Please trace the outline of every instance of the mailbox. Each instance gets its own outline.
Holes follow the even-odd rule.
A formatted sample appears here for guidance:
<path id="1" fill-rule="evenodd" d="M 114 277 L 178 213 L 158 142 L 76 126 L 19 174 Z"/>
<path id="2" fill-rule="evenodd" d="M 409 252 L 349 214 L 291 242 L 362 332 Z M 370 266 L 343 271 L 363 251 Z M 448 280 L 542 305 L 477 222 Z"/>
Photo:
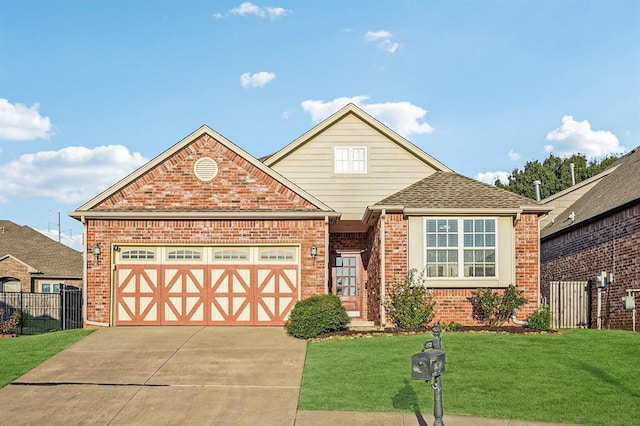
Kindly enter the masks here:
<path id="1" fill-rule="evenodd" d="M 445 353 L 440 349 L 430 349 L 423 352 L 418 353 L 412 356 L 412 379 L 417 380 L 424 380 L 429 381 L 441 375 L 445 370 Z"/>

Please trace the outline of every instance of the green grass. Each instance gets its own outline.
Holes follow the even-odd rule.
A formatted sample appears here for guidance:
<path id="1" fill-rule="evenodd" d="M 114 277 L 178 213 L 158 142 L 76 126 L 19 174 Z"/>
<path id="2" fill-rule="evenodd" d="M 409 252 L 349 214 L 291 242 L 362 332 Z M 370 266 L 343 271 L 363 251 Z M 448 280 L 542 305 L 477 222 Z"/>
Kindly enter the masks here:
<path id="1" fill-rule="evenodd" d="M 467 333 L 443 333 L 442 342 L 446 355 L 446 370 L 442 377 L 444 413 L 525 420 L 602 425 L 623 425 L 640 424 L 640 333 L 611 330 L 565 330 L 560 334 L 530 334 L 522 335 Z M 432 339 L 431 335 L 417 335 L 317 341 L 308 344 L 299 408 L 309 410 L 395 411 L 433 413 L 433 390 L 425 381 L 411 381 L 411 355 L 420 351 L 424 341 Z"/>
<path id="2" fill-rule="evenodd" d="M 93 330 L 78 329 L 80 330 L 74 330 L 62 331 L 39 335 L 25 336 L 21 336 L 14 338 L 0 338 L 0 389 L 41 363 L 67 347 L 91 333 Z"/>

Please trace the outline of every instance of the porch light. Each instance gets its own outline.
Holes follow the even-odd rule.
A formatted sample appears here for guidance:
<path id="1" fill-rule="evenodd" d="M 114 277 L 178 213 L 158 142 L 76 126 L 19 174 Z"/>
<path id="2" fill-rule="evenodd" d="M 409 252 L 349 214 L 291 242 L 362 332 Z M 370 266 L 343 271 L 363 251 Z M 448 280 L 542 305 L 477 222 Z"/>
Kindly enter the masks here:
<path id="1" fill-rule="evenodd" d="M 314 243 L 314 245 L 312 245 L 310 251 L 312 259 L 315 261 L 315 260 L 317 256 L 317 247 Z"/>
<path id="2" fill-rule="evenodd" d="M 95 257 L 95 263 L 97 264 L 99 260 L 99 257 L 101 253 L 101 251 L 98 243 L 96 242 L 92 250 L 93 253 Z"/>

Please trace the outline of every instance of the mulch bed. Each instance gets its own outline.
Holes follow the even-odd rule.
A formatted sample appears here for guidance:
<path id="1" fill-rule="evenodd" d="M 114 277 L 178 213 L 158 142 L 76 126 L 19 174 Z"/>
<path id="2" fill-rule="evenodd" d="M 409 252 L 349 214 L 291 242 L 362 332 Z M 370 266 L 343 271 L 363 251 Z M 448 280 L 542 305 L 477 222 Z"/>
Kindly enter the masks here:
<path id="1" fill-rule="evenodd" d="M 413 334 L 428 334 L 431 338 L 433 330 L 429 327 L 420 327 L 422 328 L 409 330 L 398 328 L 387 328 L 380 330 L 356 330 L 350 329 L 324 333 L 315 338 L 309 340 L 345 339 L 352 338 L 364 338 L 380 336 L 402 335 Z M 558 333 L 558 330 L 552 330 L 542 331 L 522 326 L 461 326 L 454 330 L 443 331 L 443 333 L 466 333 L 470 332 L 481 333 L 512 334 L 553 334 Z"/>

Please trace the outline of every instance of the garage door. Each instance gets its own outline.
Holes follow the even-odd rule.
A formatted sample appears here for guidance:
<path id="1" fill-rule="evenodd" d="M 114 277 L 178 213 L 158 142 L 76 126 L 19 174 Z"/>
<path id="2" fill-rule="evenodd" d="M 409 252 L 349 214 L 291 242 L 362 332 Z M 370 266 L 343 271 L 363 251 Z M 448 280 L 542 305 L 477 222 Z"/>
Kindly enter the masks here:
<path id="1" fill-rule="evenodd" d="M 115 325 L 283 325 L 292 307 L 299 299 L 299 248 L 295 246 L 285 246 L 141 247 L 119 246 L 116 252 L 114 271 L 115 295 Z"/>

